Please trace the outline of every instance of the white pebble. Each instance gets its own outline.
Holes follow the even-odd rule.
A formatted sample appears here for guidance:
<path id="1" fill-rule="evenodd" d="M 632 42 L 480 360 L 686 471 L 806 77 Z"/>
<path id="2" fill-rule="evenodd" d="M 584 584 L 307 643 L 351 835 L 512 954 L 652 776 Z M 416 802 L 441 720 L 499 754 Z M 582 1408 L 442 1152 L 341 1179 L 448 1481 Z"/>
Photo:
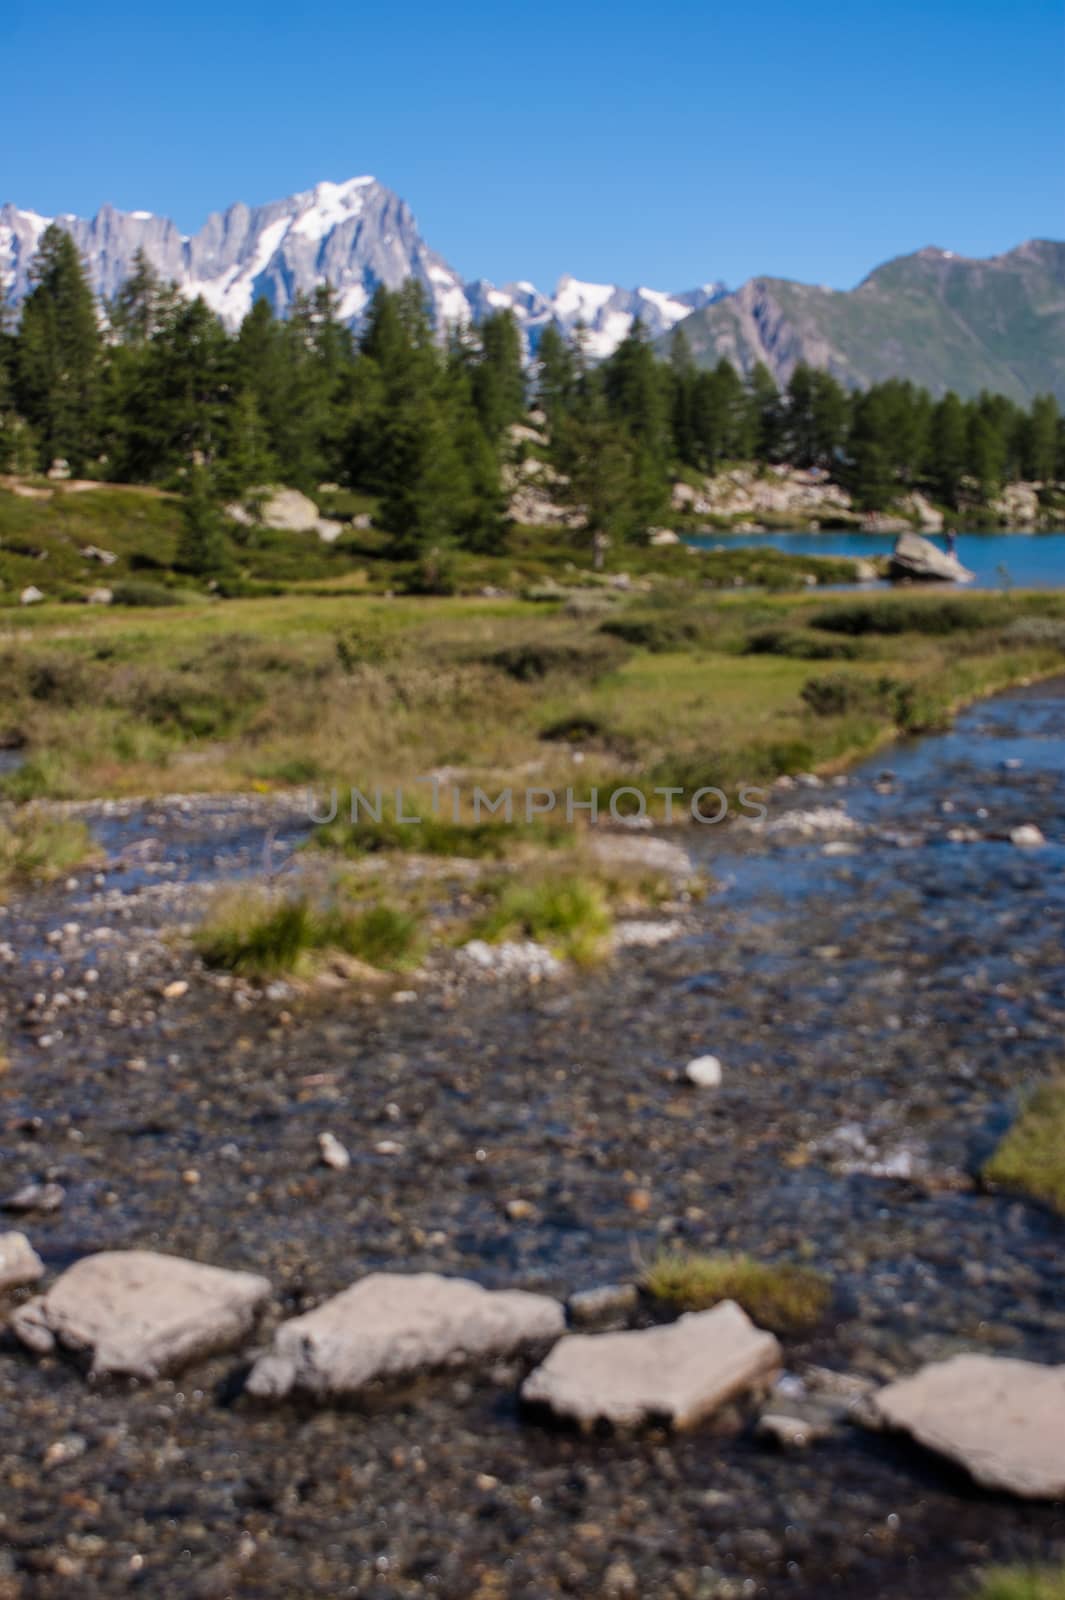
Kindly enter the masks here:
<path id="1" fill-rule="evenodd" d="M 722 1079 L 722 1064 L 718 1058 L 710 1055 L 695 1058 L 688 1063 L 685 1069 L 685 1075 L 690 1083 L 700 1088 L 714 1088 L 720 1086 Z"/>
<path id="2" fill-rule="evenodd" d="M 322 1163 L 334 1170 L 342 1171 L 347 1169 L 350 1165 L 350 1155 L 347 1149 L 332 1132 L 326 1131 L 318 1135 L 318 1142 Z"/>

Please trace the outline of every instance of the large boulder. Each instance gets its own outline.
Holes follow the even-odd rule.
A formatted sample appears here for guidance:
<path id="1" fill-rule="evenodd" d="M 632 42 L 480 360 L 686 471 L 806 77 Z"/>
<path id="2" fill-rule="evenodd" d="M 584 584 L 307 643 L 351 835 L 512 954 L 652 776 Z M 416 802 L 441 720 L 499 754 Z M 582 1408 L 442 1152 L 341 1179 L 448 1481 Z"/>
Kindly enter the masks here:
<path id="1" fill-rule="evenodd" d="M 58 1345 L 75 1352 L 90 1354 L 92 1374 L 119 1374 L 148 1379 L 175 1371 L 197 1357 L 234 1347 L 247 1333 L 272 1289 L 267 1279 L 249 1273 L 229 1271 L 145 1250 L 96 1253 L 77 1262 L 44 1294 L 14 1311 L 10 1326 L 22 1342 L 37 1353 L 48 1353 Z"/>
<path id="2" fill-rule="evenodd" d="M 20 1287 L 37 1282 L 44 1274 L 44 1265 L 24 1234 L 17 1232 L 0 1233 L 0 1291 Z"/>
<path id="3" fill-rule="evenodd" d="M 896 542 L 889 564 L 888 576 L 893 581 L 926 581 L 967 582 L 972 580 L 974 574 L 962 565 L 956 555 L 947 552 L 914 532 L 900 534 Z"/>
<path id="4" fill-rule="evenodd" d="M 1004 1490 L 1020 1496 L 1055 1499 L 1065 1496 L 1065 1366 L 1046 1366 L 1010 1358 L 965 1354 L 926 1366 L 911 1377 L 891 1384 L 874 1397 L 875 1412 L 886 1425 L 906 1432 L 922 1444 L 964 1467 L 976 1482 L 992 1490 Z"/>
<path id="5" fill-rule="evenodd" d="M 526 1379 L 521 1395 L 526 1402 L 545 1405 L 558 1415 L 588 1428 L 601 1419 L 621 1427 L 662 1419 L 677 1428 L 690 1427 L 742 1392 L 765 1387 L 782 1362 L 777 1338 L 755 1327 L 737 1303 L 728 1300 L 707 1311 L 685 1315 L 673 1324 L 640 1331 L 567 1336 L 556 1345 L 544 1363 Z"/>
<path id="6" fill-rule="evenodd" d="M 247 1385 L 250 1394 L 273 1399 L 297 1390 L 316 1398 L 357 1393 L 376 1380 L 402 1378 L 424 1370 L 510 1356 L 522 1350 L 550 1344 L 565 1331 L 563 1306 L 549 1297 L 518 1291 L 489 1291 L 472 1282 L 428 1273 L 410 1274 L 373 1273 L 309 1313 L 283 1323 L 276 1332 L 272 1349 L 255 1363 Z"/>

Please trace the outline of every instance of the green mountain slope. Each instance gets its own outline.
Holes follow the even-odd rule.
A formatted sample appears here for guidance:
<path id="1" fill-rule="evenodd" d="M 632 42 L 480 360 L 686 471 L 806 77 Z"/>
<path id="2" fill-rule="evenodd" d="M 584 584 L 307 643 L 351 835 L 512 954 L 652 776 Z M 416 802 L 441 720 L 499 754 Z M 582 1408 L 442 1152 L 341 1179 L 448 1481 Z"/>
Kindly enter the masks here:
<path id="1" fill-rule="evenodd" d="M 830 370 L 841 382 L 860 387 L 895 376 L 906 377 L 938 394 L 948 388 L 969 396 L 985 388 L 1027 402 L 1035 393 L 1052 392 L 1065 403 L 1065 243 L 1035 239 L 1003 255 L 985 260 L 966 259 L 932 247 L 891 261 L 876 269 L 853 291 L 836 291 L 773 278 L 752 279 L 731 295 L 691 315 L 681 323 L 699 365 L 714 365 L 723 355 L 745 372 L 762 360 L 782 383 L 800 360 Z M 669 336 L 658 342 L 667 351 Z"/>

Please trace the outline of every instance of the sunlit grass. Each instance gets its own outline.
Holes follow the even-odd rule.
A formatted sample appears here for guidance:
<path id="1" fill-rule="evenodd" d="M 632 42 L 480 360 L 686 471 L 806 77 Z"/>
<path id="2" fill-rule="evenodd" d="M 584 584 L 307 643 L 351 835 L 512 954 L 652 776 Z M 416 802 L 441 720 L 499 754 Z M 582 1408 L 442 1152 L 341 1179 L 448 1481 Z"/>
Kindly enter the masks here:
<path id="1" fill-rule="evenodd" d="M 237 890 L 221 895 L 195 935 L 195 943 L 206 965 L 256 979 L 313 971 L 316 959 L 338 954 L 353 957 L 378 969 L 394 970 L 410 962 L 415 953 L 419 930 L 416 916 L 386 903 L 352 909 L 336 906 L 317 908 L 305 897 L 274 898 L 262 890 Z"/>
<path id="2" fill-rule="evenodd" d="M 1044 1086 L 1037 1091 L 984 1167 L 984 1176 L 989 1182 L 1046 1203 L 1065 1213 L 1065 1079 Z"/>
<path id="3" fill-rule="evenodd" d="M 34 808 L 16 815 L 9 822 L 0 822 L 0 895 L 7 889 L 53 882 L 98 858 L 101 854 L 88 828 L 82 821 L 48 815 Z"/>
<path id="4" fill-rule="evenodd" d="M 759 1326 L 781 1334 L 798 1334 L 814 1328 L 824 1317 L 832 1296 L 829 1282 L 811 1269 L 790 1264 L 763 1263 L 744 1255 L 705 1255 L 663 1251 L 644 1271 L 640 1282 L 646 1293 L 683 1311 L 704 1310 L 726 1299 L 737 1302 Z"/>

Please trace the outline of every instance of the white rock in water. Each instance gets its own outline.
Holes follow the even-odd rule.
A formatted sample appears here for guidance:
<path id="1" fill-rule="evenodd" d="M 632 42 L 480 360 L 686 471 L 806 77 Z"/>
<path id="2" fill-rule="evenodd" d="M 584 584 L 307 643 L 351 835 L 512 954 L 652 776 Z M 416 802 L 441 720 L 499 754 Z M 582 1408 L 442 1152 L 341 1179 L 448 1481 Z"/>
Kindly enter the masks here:
<path id="1" fill-rule="evenodd" d="M 119 1374 L 149 1379 L 174 1371 L 197 1357 L 233 1347 L 250 1330 L 256 1314 L 272 1291 L 266 1278 L 244 1272 L 233 1272 L 147 1250 L 96 1253 L 77 1262 L 44 1294 L 14 1311 L 10 1326 L 25 1345 L 39 1353 L 49 1353 L 58 1344 L 70 1350 L 92 1354 L 92 1374 Z"/>
<path id="2" fill-rule="evenodd" d="M 874 1397 L 875 1412 L 886 1425 L 905 1431 L 923 1445 L 962 1465 L 981 1486 L 1033 1498 L 1059 1499 L 1065 1496 L 1065 1366 L 1046 1366 L 1010 1358 L 965 1354 L 926 1366 L 912 1377 L 890 1384 Z"/>
<path id="3" fill-rule="evenodd" d="M 43 1263 L 24 1234 L 18 1232 L 0 1233 L 0 1290 L 20 1287 L 39 1281 L 45 1270 Z"/>
<path id="4" fill-rule="evenodd" d="M 297 1390 L 318 1398 L 358 1392 L 376 1380 L 405 1377 L 423 1370 L 509 1356 L 523 1349 L 553 1342 L 565 1331 L 563 1306 L 549 1297 L 518 1291 L 489 1291 L 472 1282 L 429 1273 L 409 1274 L 373 1273 L 308 1314 L 284 1322 L 276 1332 L 271 1350 L 256 1362 L 246 1386 L 251 1394 L 272 1399 Z"/>
<path id="5" fill-rule="evenodd" d="M 350 1165 L 350 1155 L 347 1149 L 332 1132 L 326 1131 L 317 1136 L 321 1159 L 324 1165 L 338 1171 L 346 1170 Z"/>
<path id="6" fill-rule="evenodd" d="M 557 1344 L 545 1362 L 527 1378 L 521 1393 L 526 1402 L 548 1405 L 553 1412 L 588 1427 L 602 1419 L 622 1427 L 660 1418 L 681 1429 L 696 1423 L 742 1392 L 765 1385 L 781 1364 L 780 1346 L 774 1336 L 755 1327 L 737 1304 L 727 1300 L 709 1311 L 685 1315 L 673 1324 L 641 1331 L 568 1336 Z"/>
<path id="7" fill-rule="evenodd" d="M 721 1085 L 723 1073 L 722 1064 L 718 1058 L 712 1055 L 696 1057 L 688 1063 L 685 1069 L 685 1075 L 689 1082 L 700 1088 L 715 1088 Z"/>
<path id="8" fill-rule="evenodd" d="M 1010 835 L 1011 842 L 1016 846 L 1022 848 L 1039 848 L 1046 844 L 1045 836 L 1037 826 L 1030 824 L 1025 824 L 1013 829 Z"/>

